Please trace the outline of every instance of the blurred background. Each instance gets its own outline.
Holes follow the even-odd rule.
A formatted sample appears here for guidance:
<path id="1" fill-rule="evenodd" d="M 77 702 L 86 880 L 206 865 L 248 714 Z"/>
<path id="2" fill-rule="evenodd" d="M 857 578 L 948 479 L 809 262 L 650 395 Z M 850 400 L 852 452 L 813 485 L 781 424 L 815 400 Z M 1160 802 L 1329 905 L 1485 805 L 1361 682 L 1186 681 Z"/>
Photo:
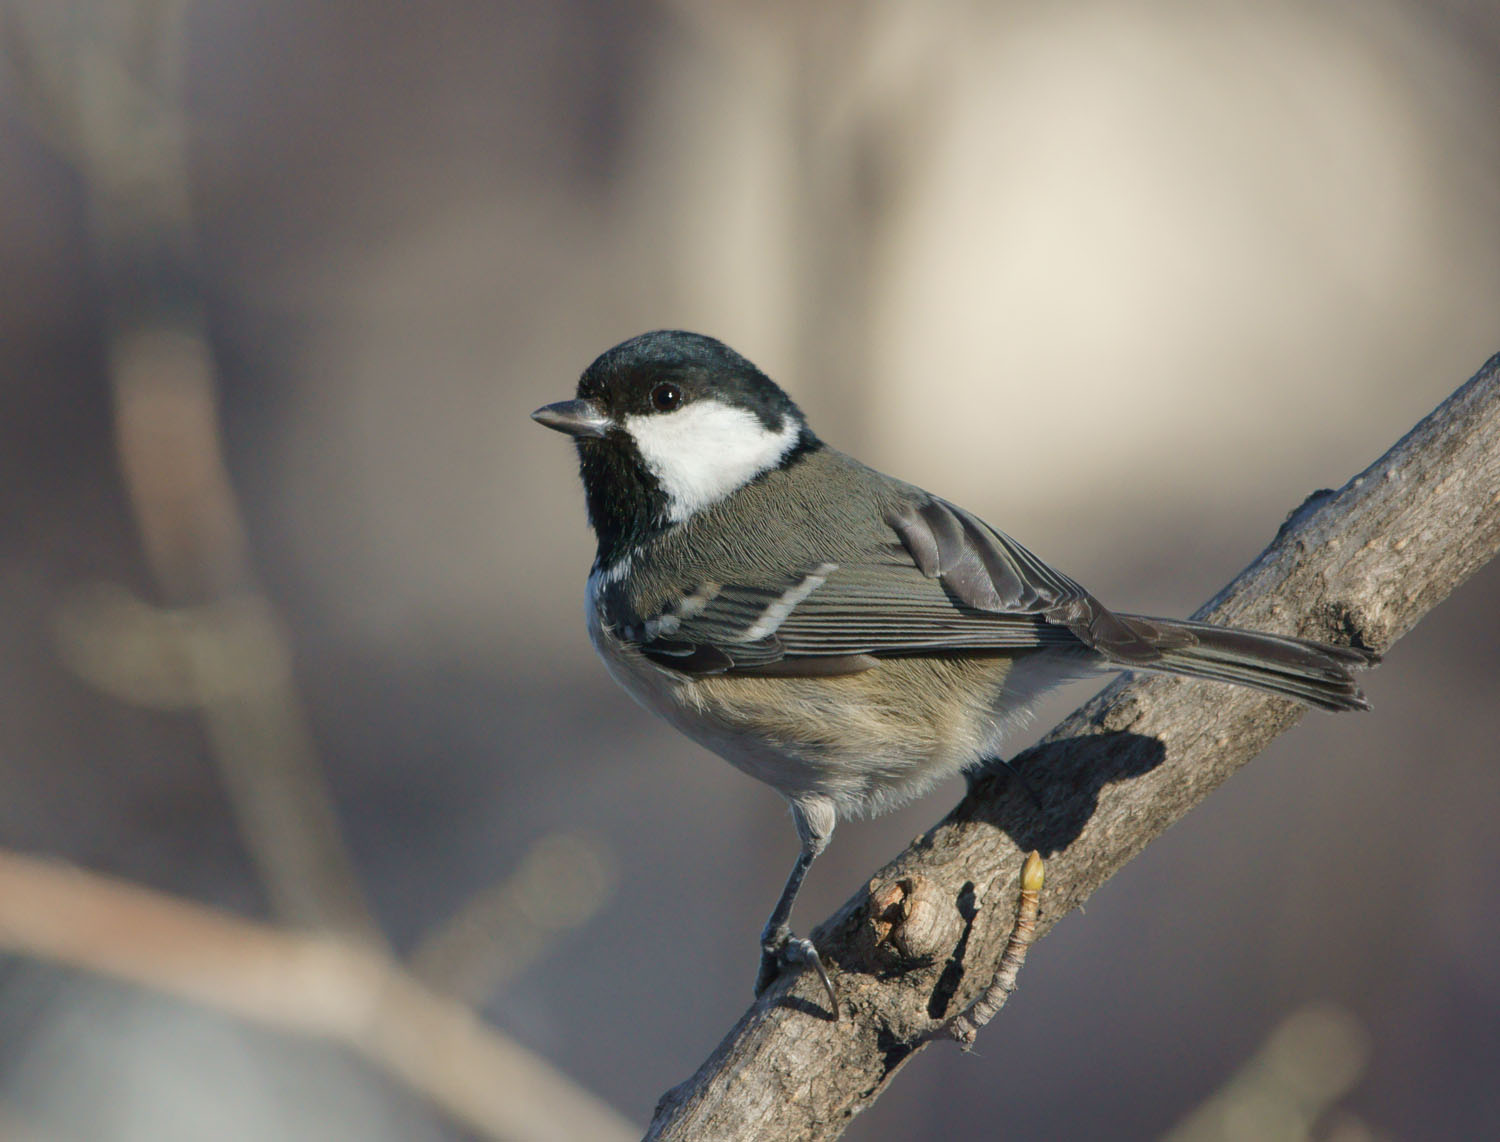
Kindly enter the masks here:
<path id="1" fill-rule="evenodd" d="M 605 348 L 645 328 L 684 327 L 720 335 L 787 386 L 830 442 L 970 507 L 1123 608 L 1187 615 L 1255 555 L 1310 491 L 1343 484 L 1500 349 L 1500 6 L 1492 0 L 996 3 L 461 3 L 456 0 L 0 0 L 0 947 L 0 1136 L 42 1140 L 602 1137 L 645 1124 L 659 1095 L 693 1071 L 749 1002 L 758 932 L 796 847 L 777 797 L 665 729 L 613 688 L 587 646 L 580 610 L 591 550 L 570 447 L 528 421 Z M 1500 568 L 1490 568 L 1429 617 L 1368 680 L 1373 714 L 1311 717 L 1148 851 L 1033 953 L 1017 996 L 970 1057 L 940 1046 L 921 1055 L 847 1137 L 1401 1138 L 1486 1136 L 1500 1119 L 1500 831 Z M 843 826 L 798 903 L 805 931 L 957 800 L 958 784 L 890 818 Z M 1057 697 L 1038 730 L 1088 694 Z"/>

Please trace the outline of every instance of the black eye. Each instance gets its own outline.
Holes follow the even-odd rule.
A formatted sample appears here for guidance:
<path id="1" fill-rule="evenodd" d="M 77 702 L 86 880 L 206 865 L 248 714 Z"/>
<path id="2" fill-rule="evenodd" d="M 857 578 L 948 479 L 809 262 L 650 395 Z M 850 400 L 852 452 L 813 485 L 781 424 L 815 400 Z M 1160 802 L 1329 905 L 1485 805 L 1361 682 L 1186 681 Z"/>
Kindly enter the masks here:
<path id="1" fill-rule="evenodd" d="M 658 412 L 666 412 L 671 411 L 679 407 L 682 401 L 682 392 L 676 384 L 669 382 L 664 382 L 654 386 L 649 397 L 653 406 Z"/>

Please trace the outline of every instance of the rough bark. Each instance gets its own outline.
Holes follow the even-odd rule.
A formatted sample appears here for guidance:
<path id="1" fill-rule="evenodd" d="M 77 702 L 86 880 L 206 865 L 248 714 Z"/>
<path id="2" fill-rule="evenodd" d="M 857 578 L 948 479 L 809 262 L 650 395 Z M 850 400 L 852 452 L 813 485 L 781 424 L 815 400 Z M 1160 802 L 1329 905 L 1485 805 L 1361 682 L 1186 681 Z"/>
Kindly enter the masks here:
<path id="1" fill-rule="evenodd" d="M 1060 724 L 1044 741 L 1015 761 L 1021 781 L 1003 772 L 977 781 L 957 808 L 881 871 L 813 934 L 841 989 L 842 1019 L 830 1020 L 818 983 L 807 974 L 777 984 L 749 1010 L 693 1077 L 663 1097 L 647 1139 L 832 1139 L 879 1096 L 896 1071 L 991 982 L 1013 922 L 1024 853 L 1037 848 L 1047 860 L 1039 933 L 1078 906 L 1146 845 L 1302 717 L 1303 706 L 1239 688 L 1127 675 Z M 1266 550 L 1194 618 L 1385 650 L 1500 550 L 1500 358 L 1499 354 L 1381 458 L 1337 492 L 1317 492 L 1292 514 Z"/>

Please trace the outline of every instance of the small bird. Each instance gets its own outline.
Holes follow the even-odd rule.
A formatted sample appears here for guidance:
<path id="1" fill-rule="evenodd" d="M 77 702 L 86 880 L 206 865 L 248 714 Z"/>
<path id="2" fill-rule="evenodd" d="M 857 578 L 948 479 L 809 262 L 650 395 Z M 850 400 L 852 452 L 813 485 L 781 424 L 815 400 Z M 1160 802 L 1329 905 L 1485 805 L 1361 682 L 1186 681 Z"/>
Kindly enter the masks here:
<path id="1" fill-rule="evenodd" d="M 1104 671 L 1145 671 L 1240 684 L 1334 711 L 1368 707 L 1350 672 L 1376 660 L 1365 650 L 1207 624 L 1112 612 L 1071 579 L 965 509 L 867 466 L 821 441 L 791 398 L 750 362 L 711 336 L 662 330 L 634 337 L 602 354 L 582 374 L 575 399 L 538 408 L 534 420 L 574 438 L 597 552 L 587 584 L 588 634 L 611 675 L 642 705 L 787 799 L 802 847 L 762 934 L 757 996 L 788 966 L 816 970 L 838 1015 L 837 995 L 812 941 L 792 934 L 789 915 L 803 879 L 842 817 L 879 813 L 909 801 L 951 775 L 990 763 L 1039 695 L 1055 685 Z"/>

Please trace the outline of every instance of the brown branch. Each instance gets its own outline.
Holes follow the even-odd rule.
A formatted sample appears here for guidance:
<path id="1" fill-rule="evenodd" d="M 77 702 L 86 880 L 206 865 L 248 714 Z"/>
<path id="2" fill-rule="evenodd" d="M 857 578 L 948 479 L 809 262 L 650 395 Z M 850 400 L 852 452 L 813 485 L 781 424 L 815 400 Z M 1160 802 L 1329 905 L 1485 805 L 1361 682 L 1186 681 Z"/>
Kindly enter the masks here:
<path id="1" fill-rule="evenodd" d="M 45 860 L 0 851 L 0 951 L 39 958 L 159 991 L 279 1030 L 344 1043 L 483 1138 L 525 1140 L 626 1139 L 637 1133 L 622 1117 L 526 1049 L 483 1023 L 471 1010 L 428 989 L 394 962 L 369 946 L 329 936 L 300 935 L 228 915 L 120 881 Z"/>
<path id="2" fill-rule="evenodd" d="M 1014 763 L 1040 804 L 1005 773 L 980 780 L 955 810 L 880 873 L 814 934 L 828 961 L 837 966 L 844 1018 L 830 1022 L 811 978 L 782 982 L 753 1006 L 693 1077 L 663 1097 L 648 1139 L 725 1138 L 832 1139 L 879 1096 L 896 1071 L 930 1040 L 933 1027 L 963 1011 L 993 978 L 1012 926 L 1024 851 L 1038 849 L 1048 862 L 1038 934 L 1079 905 L 1144 847 L 1302 717 L 1302 706 L 1247 690 L 1159 678 L 1124 678 L 1074 714 Z M 1380 459 L 1338 492 L 1319 493 L 1293 513 L 1267 550 L 1195 617 L 1385 650 L 1500 550 L 1500 359 L 1499 355 Z M 875 901 L 887 901 L 897 883 L 922 885 L 924 913 L 925 957 L 915 962 Z"/>

